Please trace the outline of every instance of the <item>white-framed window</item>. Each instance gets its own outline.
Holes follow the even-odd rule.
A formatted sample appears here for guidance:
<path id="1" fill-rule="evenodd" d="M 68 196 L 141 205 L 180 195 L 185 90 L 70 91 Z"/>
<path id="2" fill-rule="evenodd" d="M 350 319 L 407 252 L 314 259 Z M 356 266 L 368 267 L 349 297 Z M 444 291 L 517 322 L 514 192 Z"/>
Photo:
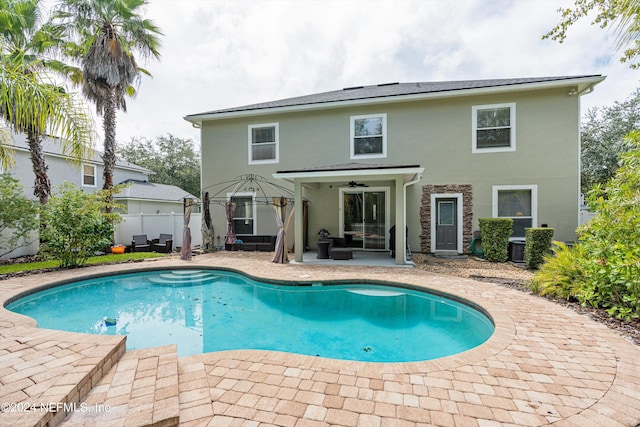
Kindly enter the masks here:
<path id="1" fill-rule="evenodd" d="M 371 158 L 383 158 L 387 157 L 387 117 L 386 113 L 367 115 L 351 116 L 350 125 L 350 159 Z"/>
<path id="2" fill-rule="evenodd" d="M 493 217 L 509 218 L 513 219 L 513 232 L 510 239 L 525 237 L 525 228 L 537 227 L 537 185 L 502 185 L 500 186 L 493 186 L 492 209 L 492 213 Z"/>
<path id="3" fill-rule="evenodd" d="M 268 123 L 264 124 L 249 125 L 248 130 L 248 158 L 249 164 L 278 163 L 279 159 L 279 123 Z"/>
<path id="4" fill-rule="evenodd" d="M 235 207 L 233 219 L 234 232 L 238 235 L 252 235 L 256 234 L 257 225 L 256 222 L 256 205 L 255 200 L 256 194 L 249 192 L 248 193 L 240 192 L 227 195 L 228 200 L 235 203 Z"/>
<path id="5" fill-rule="evenodd" d="M 84 164 L 82 166 L 82 186 L 89 187 L 96 187 L 97 180 L 96 165 Z"/>
<path id="6" fill-rule="evenodd" d="M 472 107 L 472 153 L 504 152 L 516 150 L 516 103 L 502 103 L 504 104 L 481 105 Z"/>

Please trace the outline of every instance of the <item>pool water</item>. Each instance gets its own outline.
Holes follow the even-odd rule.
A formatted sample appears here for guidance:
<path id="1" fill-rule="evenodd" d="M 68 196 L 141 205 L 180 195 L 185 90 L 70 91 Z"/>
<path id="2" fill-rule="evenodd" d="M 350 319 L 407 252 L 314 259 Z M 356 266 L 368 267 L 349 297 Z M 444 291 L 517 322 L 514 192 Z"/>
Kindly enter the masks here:
<path id="1" fill-rule="evenodd" d="M 288 286 L 262 283 L 233 272 L 214 270 L 163 270 L 95 278 L 56 287 L 27 296 L 10 304 L 7 309 L 35 318 L 41 328 L 110 335 L 127 335 L 127 349 L 137 349 L 177 343 L 179 356 L 234 349 L 251 349 L 274 350 L 329 358 L 379 362 L 401 362 L 433 359 L 461 352 L 477 346 L 487 340 L 493 333 L 493 324 L 485 315 L 467 305 L 432 294 L 401 288 L 364 284 Z"/>

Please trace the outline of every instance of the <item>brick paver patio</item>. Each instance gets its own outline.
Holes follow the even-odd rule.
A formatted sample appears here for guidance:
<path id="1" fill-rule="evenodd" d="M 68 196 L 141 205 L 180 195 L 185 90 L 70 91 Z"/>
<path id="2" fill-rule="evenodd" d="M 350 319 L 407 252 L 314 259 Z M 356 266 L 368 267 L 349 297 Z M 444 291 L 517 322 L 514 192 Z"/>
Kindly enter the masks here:
<path id="1" fill-rule="evenodd" d="M 34 320 L 0 309 L 0 425 L 131 426 L 153 425 L 210 426 L 483 426 L 637 426 L 640 422 L 640 349 L 606 327 L 572 311 L 538 297 L 491 284 L 429 273 L 418 269 L 271 263 L 269 254 L 217 252 L 185 262 L 176 258 L 48 273 L 0 281 L 0 290 L 5 299 L 39 286 L 101 273 L 164 267 L 196 266 L 233 268 L 253 276 L 300 282 L 357 278 L 389 281 L 451 293 L 483 306 L 496 324 L 495 334 L 481 346 L 460 354 L 430 361 L 406 363 L 370 363 L 335 360 L 278 352 L 239 350 L 177 358 L 175 345 L 124 352 L 122 337 L 84 335 L 36 328 Z"/>

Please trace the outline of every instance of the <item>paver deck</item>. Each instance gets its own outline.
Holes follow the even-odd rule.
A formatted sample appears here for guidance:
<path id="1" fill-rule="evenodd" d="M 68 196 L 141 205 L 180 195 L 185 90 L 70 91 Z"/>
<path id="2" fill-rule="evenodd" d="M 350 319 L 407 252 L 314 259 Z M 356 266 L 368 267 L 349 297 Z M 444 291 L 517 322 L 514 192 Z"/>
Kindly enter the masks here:
<path id="1" fill-rule="evenodd" d="M 640 349 L 613 331 L 592 320 L 539 297 L 487 283 L 433 274 L 418 269 L 294 264 L 280 265 L 271 263 L 269 253 L 220 253 L 198 256 L 188 262 L 175 259 L 65 271 L 0 281 L 0 291 L 7 298 L 33 287 L 81 276 L 147 268 L 193 266 L 234 268 L 249 275 L 298 282 L 350 279 L 384 280 L 454 294 L 482 306 L 491 316 L 497 329 L 486 343 L 461 354 L 429 361 L 405 363 L 370 363 L 336 360 L 270 351 L 235 350 L 177 358 L 173 346 L 125 352 L 108 372 L 103 364 L 101 382 L 95 381 L 82 403 L 92 407 L 110 408 L 108 413 L 71 411 L 61 425 L 174 425 L 177 421 L 182 426 L 268 425 L 291 426 L 540 426 L 637 426 L 640 422 Z M 37 387 L 41 395 L 57 399 L 58 384 L 67 383 L 72 371 L 60 372 L 48 367 L 42 348 L 77 339 L 73 363 L 93 359 L 92 346 L 114 347 L 113 337 L 81 335 L 35 329 L 33 321 L 2 309 L 0 313 L 0 402 L 22 403 L 30 388 Z M 2 409 L 0 425 L 40 425 L 25 418 L 18 422 Z M 25 349 L 38 355 L 27 368 L 24 353 Z M 70 360 L 65 353 L 52 352 L 53 361 Z M 53 425 L 60 421 L 60 414 L 48 420 Z"/>

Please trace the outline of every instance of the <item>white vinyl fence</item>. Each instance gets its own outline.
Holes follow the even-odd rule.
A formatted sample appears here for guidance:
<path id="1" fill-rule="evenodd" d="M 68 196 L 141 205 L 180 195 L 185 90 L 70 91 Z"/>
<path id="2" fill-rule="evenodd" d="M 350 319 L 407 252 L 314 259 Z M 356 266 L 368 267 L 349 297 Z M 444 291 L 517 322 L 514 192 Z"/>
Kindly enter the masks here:
<path id="1" fill-rule="evenodd" d="M 586 210 L 581 210 L 579 216 L 579 224 L 581 225 L 586 223 L 596 216 L 596 214 L 597 213 Z"/>
<path id="2" fill-rule="evenodd" d="M 5 230 L 4 232 L 0 232 L 0 256 L 0 260 L 6 260 L 8 259 L 37 254 L 39 249 L 39 245 L 38 232 L 36 231 L 31 232 L 27 239 L 20 239 L 17 243 L 18 247 L 10 251 L 8 247 L 5 245 L 10 237 L 9 230 Z"/>
<path id="3" fill-rule="evenodd" d="M 115 244 L 130 245 L 132 240 L 133 235 L 146 235 L 149 240 L 159 237 L 160 234 L 171 234 L 173 237 L 173 249 L 182 246 L 182 240 L 184 227 L 183 222 L 185 216 L 181 213 L 169 213 L 165 214 L 122 214 L 122 222 L 117 224 L 115 236 Z M 192 213 L 190 219 L 189 227 L 191 232 L 191 247 L 193 248 L 201 245 L 202 241 L 201 226 L 202 220 L 201 213 Z"/>
<path id="4" fill-rule="evenodd" d="M 148 239 L 158 238 L 160 234 L 172 234 L 173 238 L 173 250 L 182 246 L 183 229 L 184 229 L 183 221 L 184 215 L 181 213 L 177 214 L 171 213 L 166 214 L 122 214 L 123 221 L 116 226 L 115 239 L 116 244 L 130 245 L 132 240 L 132 235 L 146 234 Z M 37 254 L 39 249 L 39 241 L 37 231 L 33 231 L 28 239 L 29 244 L 25 246 L 19 247 L 3 255 L 1 255 L 9 250 L 8 248 L 0 247 L 0 260 L 4 260 L 24 256 Z M 190 218 L 191 244 L 192 248 L 201 246 L 202 242 L 201 224 L 202 218 L 201 213 L 192 213 Z M 0 232 L 0 241 L 3 239 L 8 239 L 8 233 L 5 237 Z M 24 244 L 22 238 L 18 243 L 18 246 Z"/>

